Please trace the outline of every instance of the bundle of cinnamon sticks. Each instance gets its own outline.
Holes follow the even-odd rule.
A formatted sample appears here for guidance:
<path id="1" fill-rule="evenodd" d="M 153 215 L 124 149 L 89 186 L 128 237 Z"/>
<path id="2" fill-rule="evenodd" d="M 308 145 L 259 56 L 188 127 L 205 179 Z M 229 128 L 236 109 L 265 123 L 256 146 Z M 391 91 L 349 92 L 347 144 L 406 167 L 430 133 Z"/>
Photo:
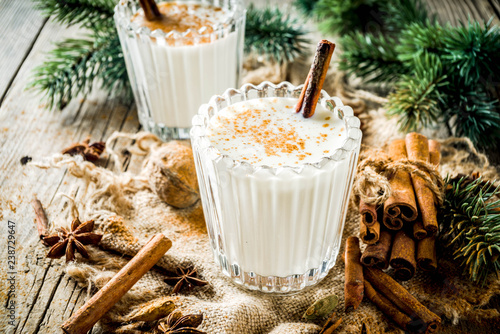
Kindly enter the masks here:
<path id="1" fill-rule="evenodd" d="M 407 332 L 418 333 L 433 333 L 437 331 L 441 321 L 440 317 L 428 309 L 409 293 L 406 289 L 387 274 L 380 269 L 372 267 L 366 267 L 361 264 L 361 254 L 358 238 L 352 236 L 347 239 L 345 255 L 345 311 L 351 308 L 357 309 L 365 296 L 381 310 L 387 316 Z"/>
<path id="2" fill-rule="evenodd" d="M 434 140 L 429 140 L 419 133 L 409 133 L 405 139 L 391 141 L 387 154 L 389 158 L 383 161 L 391 175 L 386 175 L 390 184 L 391 194 L 382 205 L 373 205 L 360 201 L 360 239 L 368 245 L 361 255 L 358 237 L 349 237 L 346 245 L 345 262 L 345 303 L 346 311 L 350 308 L 356 309 L 360 304 L 364 296 L 368 297 L 380 310 L 407 332 L 432 333 L 438 330 L 441 319 L 419 302 L 402 286 L 382 270 L 392 267 L 396 278 L 403 281 L 412 278 L 418 268 L 425 271 L 435 270 L 437 266 L 435 245 L 438 228 L 437 217 L 437 203 L 443 200 L 439 185 L 442 180 L 437 171 L 440 160 L 440 144 Z"/>
<path id="3" fill-rule="evenodd" d="M 400 280 L 408 280 L 414 276 L 417 268 L 426 271 L 431 271 L 437 269 L 437 263 L 435 245 L 435 236 L 438 230 L 436 196 L 429 183 L 431 179 L 427 169 L 421 170 L 417 173 L 408 171 L 408 161 L 417 166 L 431 166 L 435 172 L 440 161 L 440 143 L 434 140 L 428 140 L 424 135 L 416 133 L 409 133 L 405 139 L 395 140 L 389 144 L 388 155 L 396 168 L 393 174 L 389 179 L 391 190 L 391 196 L 379 207 L 361 202 L 359 207 L 361 216 L 360 223 L 360 239 L 368 245 L 360 258 L 364 266 L 386 269 L 390 266 L 394 269 L 394 276 Z M 400 163 L 401 169 L 397 168 Z"/>

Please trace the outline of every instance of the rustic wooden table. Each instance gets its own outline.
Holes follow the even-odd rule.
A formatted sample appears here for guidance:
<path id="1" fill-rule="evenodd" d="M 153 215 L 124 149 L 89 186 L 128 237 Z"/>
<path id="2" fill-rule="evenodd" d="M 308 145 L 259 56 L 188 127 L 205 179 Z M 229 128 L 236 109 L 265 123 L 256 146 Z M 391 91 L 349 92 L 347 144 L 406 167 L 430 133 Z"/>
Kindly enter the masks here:
<path id="1" fill-rule="evenodd" d="M 140 129 L 134 104 L 125 105 L 102 91 L 97 90 L 90 96 L 73 101 L 61 111 L 46 110 L 39 96 L 25 89 L 33 68 L 43 62 L 45 53 L 53 47 L 53 43 L 67 37 L 83 34 L 78 28 L 65 29 L 40 15 L 29 0 L 0 0 L 0 76 L 0 250 L 1 266 L 0 271 L 1 333 L 60 333 L 59 326 L 87 300 L 87 292 L 76 285 L 75 281 L 65 275 L 60 261 L 45 259 L 46 248 L 40 244 L 33 221 L 34 214 L 30 204 L 31 197 L 36 194 L 54 219 L 62 209 L 62 203 L 55 196 L 59 192 L 72 193 L 77 192 L 65 170 L 41 170 L 20 164 L 21 157 L 28 156 L 38 159 L 59 151 L 70 143 L 81 140 L 90 135 L 93 140 L 104 140 L 114 131 L 136 132 Z M 437 13 L 442 21 L 457 24 L 459 20 L 466 21 L 468 16 L 474 19 L 488 19 L 493 16 L 497 25 L 500 14 L 499 0 L 428 0 L 428 6 L 431 11 Z M 15 263 L 10 262 L 8 256 L 15 256 Z M 16 243 L 8 243 L 8 236 Z M 16 294 L 9 297 L 9 290 Z"/>

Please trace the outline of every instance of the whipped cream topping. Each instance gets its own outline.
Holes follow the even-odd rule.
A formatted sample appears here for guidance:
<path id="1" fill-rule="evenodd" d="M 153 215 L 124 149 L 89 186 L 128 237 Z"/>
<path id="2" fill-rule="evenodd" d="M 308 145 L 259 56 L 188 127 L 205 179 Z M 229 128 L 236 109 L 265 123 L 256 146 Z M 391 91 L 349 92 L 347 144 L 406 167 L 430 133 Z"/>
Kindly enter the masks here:
<path id="1" fill-rule="evenodd" d="M 334 154 L 336 149 L 341 147 L 347 136 L 344 123 L 335 114 L 318 104 L 314 116 L 305 119 L 300 113 L 296 113 L 294 109 L 299 99 L 291 98 L 266 98 L 254 99 L 233 104 L 223 109 L 215 116 L 211 118 L 207 131 L 207 136 L 214 147 L 235 160 L 244 161 L 253 165 L 274 167 L 287 166 L 296 166 L 306 163 L 314 163 Z"/>

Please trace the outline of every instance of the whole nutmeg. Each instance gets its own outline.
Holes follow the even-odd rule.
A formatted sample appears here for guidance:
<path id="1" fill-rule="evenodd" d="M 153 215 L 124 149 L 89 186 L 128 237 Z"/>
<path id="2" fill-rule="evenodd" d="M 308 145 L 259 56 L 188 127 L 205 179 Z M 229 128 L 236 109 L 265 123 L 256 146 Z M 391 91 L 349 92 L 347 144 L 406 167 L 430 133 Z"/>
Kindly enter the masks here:
<path id="1" fill-rule="evenodd" d="M 185 208 L 194 204 L 199 198 L 199 191 L 192 151 L 191 148 L 178 142 L 172 141 L 161 146 L 153 151 L 145 164 L 145 171 L 148 176 L 150 186 L 156 193 L 161 200 L 172 206 L 179 208 Z"/>

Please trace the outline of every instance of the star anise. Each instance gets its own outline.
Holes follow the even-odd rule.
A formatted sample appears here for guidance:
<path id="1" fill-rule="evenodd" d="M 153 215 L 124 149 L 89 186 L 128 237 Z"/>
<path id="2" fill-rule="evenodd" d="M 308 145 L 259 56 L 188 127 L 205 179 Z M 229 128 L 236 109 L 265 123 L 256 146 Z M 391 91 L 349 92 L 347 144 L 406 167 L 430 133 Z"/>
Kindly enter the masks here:
<path id="1" fill-rule="evenodd" d="M 94 161 L 98 160 L 105 148 L 105 142 L 101 142 L 101 141 L 90 144 L 90 136 L 81 142 L 77 142 L 66 148 L 62 152 L 62 154 L 68 154 L 72 156 L 79 155 L 83 156 L 85 160 Z"/>
<path id="2" fill-rule="evenodd" d="M 177 311 L 169 314 L 165 321 L 160 321 L 158 325 L 156 333 L 171 334 L 204 334 L 206 333 L 196 328 L 202 323 L 203 319 L 203 314 L 195 314 L 183 316 L 181 312 Z"/>
<path id="3" fill-rule="evenodd" d="M 168 284 L 174 287 L 172 291 L 172 294 L 178 293 L 185 285 L 189 291 L 195 286 L 205 286 L 208 282 L 201 279 L 197 277 L 198 275 L 197 270 L 192 267 L 184 268 L 178 268 L 175 273 L 168 271 L 167 273 L 168 277 L 163 280 Z"/>
<path id="4" fill-rule="evenodd" d="M 49 246 L 51 247 L 47 255 L 48 258 L 59 258 L 66 254 L 66 263 L 75 260 L 75 251 L 79 252 L 84 258 L 89 258 L 89 255 L 84 245 L 93 244 L 98 244 L 103 236 L 92 232 L 94 228 L 94 221 L 91 220 L 81 223 L 77 217 L 72 222 L 70 231 L 62 227 L 60 228 L 59 233 L 43 237 L 43 241 Z"/>

